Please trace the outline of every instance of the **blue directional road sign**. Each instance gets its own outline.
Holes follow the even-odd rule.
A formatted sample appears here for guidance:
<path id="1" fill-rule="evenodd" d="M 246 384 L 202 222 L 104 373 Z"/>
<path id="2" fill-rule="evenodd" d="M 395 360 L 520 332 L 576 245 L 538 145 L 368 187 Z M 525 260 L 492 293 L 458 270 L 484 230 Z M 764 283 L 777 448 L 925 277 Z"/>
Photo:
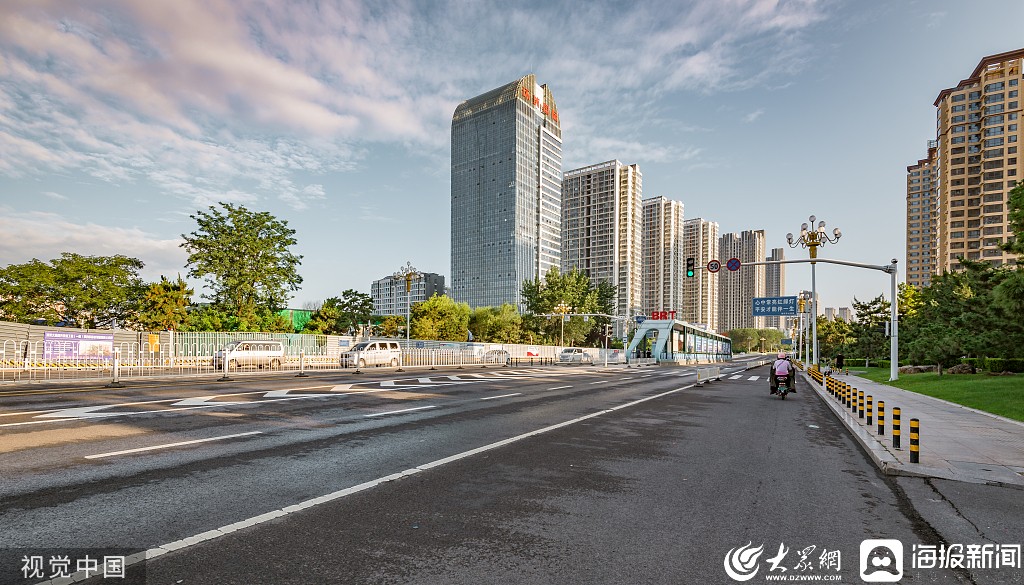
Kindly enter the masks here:
<path id="1" fill-rule="evenodd" d="M 642 323 L 646 320 L 646 316 L 639 315 L 634 317 L 637 324 L 641 324 Z"/>
<path id="2" fill-rule="evenodd" d="M 793 345 L 793 339 L 791 338 L 784 338 L 779 342 L 783 345 Z"/>
<path id="3" fill-rule="evenodd" d="M 793 316 L 797 315 L 797 296 L 789 296 L 787 297 L 757 297 L 753 299 L 752 316 Z"/>

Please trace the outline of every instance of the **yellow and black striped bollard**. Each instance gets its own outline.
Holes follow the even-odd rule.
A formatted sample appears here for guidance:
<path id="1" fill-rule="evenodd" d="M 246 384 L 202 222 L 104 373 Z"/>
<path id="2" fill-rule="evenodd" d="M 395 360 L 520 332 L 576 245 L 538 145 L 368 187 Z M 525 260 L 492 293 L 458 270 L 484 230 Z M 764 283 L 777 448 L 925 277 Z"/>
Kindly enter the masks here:
<path id="1" fill-rule="evenodd" d="M 901 449 L 901 409 L 895 406 L 892 410 L 892 424 L 893 446 L 897 450 Z"/>
<path id="2" fill-rule="evenodd" d="M 859 418 L 863 419 L 865 416 L 865 407 L 864 402 L 865 396 L 863 391 L 858 391 L 858 410 Z"/>
<path id="3" fill-rule="evenodd" d="M 919 428 L 920 424 L 918 419 L 914 418 L 910 420 L 910 462 L 915 464 L 919 463 L 919 452 L 920 448 L 919 443 Z"/>
<path id="4" fill-rule="evenodd" d="M 849 385 L 844 383 L 842 386 L 841 402 L 845 407 L 848 403 L 848 399 Z"/>
<path id="5" fill-rule="evenodd" d="M 851 386 L 850 397 L 850 410 L 851 414 L 856 415 L 858 408 L 858 402 L 857 398 L 858 394 L 858 390 Z"/>
<path id="6" fill-rule="evenodd" d="M 878 403 L 877 424 L 877 435 L 884 435 L 885 430 L 884 427 L 884 408 L 885 402 L 880 400 Z"/>
<path id="7" fill-rule="evenodd" d="M 870 429 L 873 419 L 873 396 L 869 394 L 866 398 L 866 423 Z"/>

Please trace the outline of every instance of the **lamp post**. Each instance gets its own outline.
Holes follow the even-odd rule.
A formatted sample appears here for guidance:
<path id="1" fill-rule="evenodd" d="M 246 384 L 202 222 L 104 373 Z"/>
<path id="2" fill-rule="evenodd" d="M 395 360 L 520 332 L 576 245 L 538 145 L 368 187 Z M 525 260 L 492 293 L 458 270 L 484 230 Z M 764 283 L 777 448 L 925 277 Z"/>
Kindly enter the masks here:
<path id="1" fill-rule="evenodd" d="M 410 315 L 411 311 L 411 287 L 413 280 L 417 280 L 422 277 L 421 273 L 411 265 L 411 262 L 407 262 L 406 266 L 402 267 L 391 276 L 396 281 L 405 281 L 405 287 L 407 304 L 406 321 L 406 349 L 408 349 L 410 337 L 411 321 Z"/>
<path id="2" fill-rule="evenodd" d="M 819 360 L 817 334 L 817 310 L 816 277 L 815 272 L 817 253 L 817 248 L 828 243 L 836 244 L 842 235 L 840 228 L 834 228 L 831 238 L 825 230 L 825 221 L 820 221 L 815 226 L 816 216 L 810 215 L 808 223 L 802 224 L 799 237 L 795 239 L 792 233 L 787 233 L 787 243 L 792 247 L 801 246 L 809 249 L 812 277 L 811 320 L 812 332 L 813 364 L 817 364 Z"/>
<path id="3" fill-rule="evenodd" d="M 564 329 L 565 315 L 570 311 L 570 307 L 564 302 L 560 302 L 554 309 L 556 311 L 561 314 L 560 322 L 561 326 L 560 337 L 560 345 L 564 348 Z"/>
<path id="4" fill-rule="evenodd" d="M 760 341 L 761 347 L 760 349 L 761 353 L 764 353 L 764 343 L 766 339 L 767 338 L 761 337 L 760 336 Z"/>

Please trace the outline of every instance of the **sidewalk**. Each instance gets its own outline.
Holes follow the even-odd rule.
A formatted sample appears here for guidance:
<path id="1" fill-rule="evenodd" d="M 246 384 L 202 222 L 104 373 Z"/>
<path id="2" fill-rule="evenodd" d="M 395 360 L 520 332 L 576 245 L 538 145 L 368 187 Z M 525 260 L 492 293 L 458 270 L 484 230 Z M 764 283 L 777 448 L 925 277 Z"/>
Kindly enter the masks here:
<path id="1" fill-rule="evenodd" d="M 807 381 L 829 406 L 869 454 L 879 468 L 886 474 L 938 478 L 1019 488 L 1024 490 L 1024 423 L 938 399 L 877 383 L 852 375 L 836 375 L 835 379 L 873 397 L 875 418 L 871 427 L 861 418 L 809 377 L 805 375 Z M 910 463 L 910 421 L 913 417 L 920 421 L 920 463 Z M 901 408 L 901 449 L 893 449 L 892 412 L 894 407 Z M 885 402 L 885 435 L 877 434 L 878 401 Z"/>

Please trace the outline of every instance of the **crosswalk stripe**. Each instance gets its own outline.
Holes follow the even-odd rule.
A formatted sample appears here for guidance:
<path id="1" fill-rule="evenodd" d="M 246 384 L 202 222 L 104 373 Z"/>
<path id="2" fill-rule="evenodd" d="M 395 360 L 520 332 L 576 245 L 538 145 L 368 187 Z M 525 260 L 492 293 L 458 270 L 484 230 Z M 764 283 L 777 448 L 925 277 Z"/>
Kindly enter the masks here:
<path id="1" fill-rule="evenodd" d="M 742 378 L 742 375 L 734 375 L 729 378 L 730 380 L 734 380 Z"/>
<path id="2" fill-rule="evenodd" d="M 759 379 L 759 376 L 750 376 L 748 379 L 748 381 L 755 381 Z"/>

